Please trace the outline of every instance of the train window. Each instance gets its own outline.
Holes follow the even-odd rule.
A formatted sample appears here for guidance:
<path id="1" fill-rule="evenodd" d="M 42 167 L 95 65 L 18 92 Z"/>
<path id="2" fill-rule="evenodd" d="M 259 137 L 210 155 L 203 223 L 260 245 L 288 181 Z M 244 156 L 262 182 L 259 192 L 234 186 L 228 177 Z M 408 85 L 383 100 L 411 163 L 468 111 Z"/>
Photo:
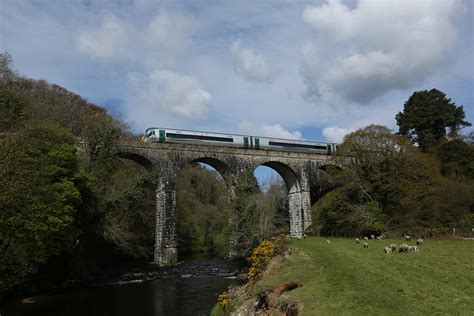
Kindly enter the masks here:
<path id="1" fill-rule="evenodd" d="M 327 148 L 326 146 L 316 145 L 302 144 L 294 143 L 287 143 L 270 141 L 269 144 L 271 146 L 287 147 L 294 148 L 314 149 L 323 150 L 327 150 Z"/>
<path id="2" fill-rule="evenodd" d="M 224 137 L 212 136 L 199 135 L 185 134 L 167 133 L 166 136 L 170 138 L 179 139 L 186 139 L 205 140 L 211 141 L 228 142 L 233 142 L 233 138 Z"/>

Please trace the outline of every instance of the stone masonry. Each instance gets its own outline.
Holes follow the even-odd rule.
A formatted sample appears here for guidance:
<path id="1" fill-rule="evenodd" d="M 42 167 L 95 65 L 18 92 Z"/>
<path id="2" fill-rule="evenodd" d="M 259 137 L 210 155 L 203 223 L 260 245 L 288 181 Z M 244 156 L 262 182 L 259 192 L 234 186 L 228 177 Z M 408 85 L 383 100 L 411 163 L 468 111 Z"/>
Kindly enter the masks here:
<path id="1" fill-rule="evenodd" d="M 216 169 L 222 176 L 227 186 L 230 198 L 232 198 L 237 177 L 240 172 L 253 171 L 260 165 L 264 165 L 273 169 L 279 173 L 285 181 L 288 191 L 290 226 L 290 236 L 295 237 L 301 237 L 307 227 L 311 225 L 311 208 L 309 180 L 313 173 L 323 166 L 329 163 L 327 155 L 313 153 L 251 149 L 184 144 L 164 143 L 148 143 L 131 141 L 121 143 L 117 156 L 133 160 L 147 168 L 153 175 L 156 186 L 156 226 L 154 259 L 156 263 L 163 266 L 177 264 L 176 211 L 176 177 L 179 171 L 187 164 L 191 162 L 199 162 L 207 164 Z"/>

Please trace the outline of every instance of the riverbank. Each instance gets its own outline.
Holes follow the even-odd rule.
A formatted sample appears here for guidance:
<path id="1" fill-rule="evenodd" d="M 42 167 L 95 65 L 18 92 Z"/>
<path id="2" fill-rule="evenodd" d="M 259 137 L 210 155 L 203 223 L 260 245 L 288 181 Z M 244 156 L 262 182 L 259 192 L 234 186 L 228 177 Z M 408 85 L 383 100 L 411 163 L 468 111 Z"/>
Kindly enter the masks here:
<path id="1" fill-rule="evenodd" d="M 401 239 L 368 240 L 368 248 L 363 248 L 362 244 L 356 244 L 354 239 L 330 238 L 328 243 L 326 238 L 313 237 L 301 240 L 293 240 L 290 249 L 290 255 L 278 258 L 270 264 L 260 280 L 246 290 L 255 305 L 262 296 L 273 292 L 280 286 L 289 281 L 302 285 L 281 295 L 280 301 L 298 302 L 299 315 L 409 315 L 446 314 L 471 315 L 474 310 L 474 294 L 472 286 L 474 282 L 474 244 L 473 240 L 451 239 L 442 239 L 426 240 L 418 252 L 385 254 L 383 248 L 393 243 L 400 244 L 406 242 Z"/>

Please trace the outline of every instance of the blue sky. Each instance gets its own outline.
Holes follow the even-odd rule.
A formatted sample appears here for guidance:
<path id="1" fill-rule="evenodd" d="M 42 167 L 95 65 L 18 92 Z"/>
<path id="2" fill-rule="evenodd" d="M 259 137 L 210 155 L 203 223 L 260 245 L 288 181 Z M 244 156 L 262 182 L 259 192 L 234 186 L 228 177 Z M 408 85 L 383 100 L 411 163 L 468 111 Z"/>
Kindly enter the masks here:
<path id="1" fill-rule="evenodd" d="M 369 124 L 382 124 L 396 130 L 395 117 L 411 94 L 417 90 L 437 88 L 445 92 L 456 104 L 464 106 L 468 121 L 474 122 L 474 107 L 473 4 L 469 0 L 395 1 L 269 1 L 124 1 L 55 1 L 0 0 L 0 49 L 9 51 L 13 56 L 15 68 L 23 75 L 56 83 L 121 116 L 138 132 L 149 126 L 158 126 L 339 142 L 346 133 Z"/>

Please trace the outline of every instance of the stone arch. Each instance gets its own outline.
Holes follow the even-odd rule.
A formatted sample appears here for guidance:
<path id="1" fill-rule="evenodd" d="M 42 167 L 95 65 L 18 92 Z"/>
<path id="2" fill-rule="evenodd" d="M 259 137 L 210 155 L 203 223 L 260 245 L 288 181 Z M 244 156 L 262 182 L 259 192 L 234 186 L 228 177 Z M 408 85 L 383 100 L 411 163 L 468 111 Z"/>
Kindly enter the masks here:
<path id="1" fill-rule="evenodd" d="M 275 161 L 269 161 L 258 165 L 262 165 L 270 168 L 276 171 L 284 180 L 287 187 L 288 193 L 297 192 L 301 190 L 301 186 L 300 181 L 294 170 L 288 165 L 281 162 Z"/>
<path id="2" fill-rule="evenodd" d="M 257 167 L 261 165 L 271 168 L 277 172 L 283 179 L 287 187 L 288 193 L 289 214 L 290 222 L 290 235 L 293 237 L 302 237 L 305 229 L 311 224 L 304 223 L 311 220 L 310 213 L 309 215 L 310 209 L 308 209 L 306 199 L 307 197 L 302 188 L 301 179 L 292 167 L 285 163 L 278 161 L 268 161 L 258 165 Z"/>
<path id="3" fill-rule="evenodd" d="M 204 156 L 206 157 L 202 157 L 196 158 L 188 162 L 197 162 L 206 164 L 217 170 L 217 171 L 223 179 L 226 186 L 228 190 L 231 189 L 232 185 L 231 172 L 229 167 L 226 163 L 221 160 L 215 158 Z"/>
<path id="4" fill-rule="evenodd" d="M 156 163 L 152 161 L 153 160 L 139 153 L 126 151 L 120 151 L 115 154 L 116 157 L 130 160 L 135 162 L 141 165 L 149 171 L 153 171 L 156 167 Z"/>

